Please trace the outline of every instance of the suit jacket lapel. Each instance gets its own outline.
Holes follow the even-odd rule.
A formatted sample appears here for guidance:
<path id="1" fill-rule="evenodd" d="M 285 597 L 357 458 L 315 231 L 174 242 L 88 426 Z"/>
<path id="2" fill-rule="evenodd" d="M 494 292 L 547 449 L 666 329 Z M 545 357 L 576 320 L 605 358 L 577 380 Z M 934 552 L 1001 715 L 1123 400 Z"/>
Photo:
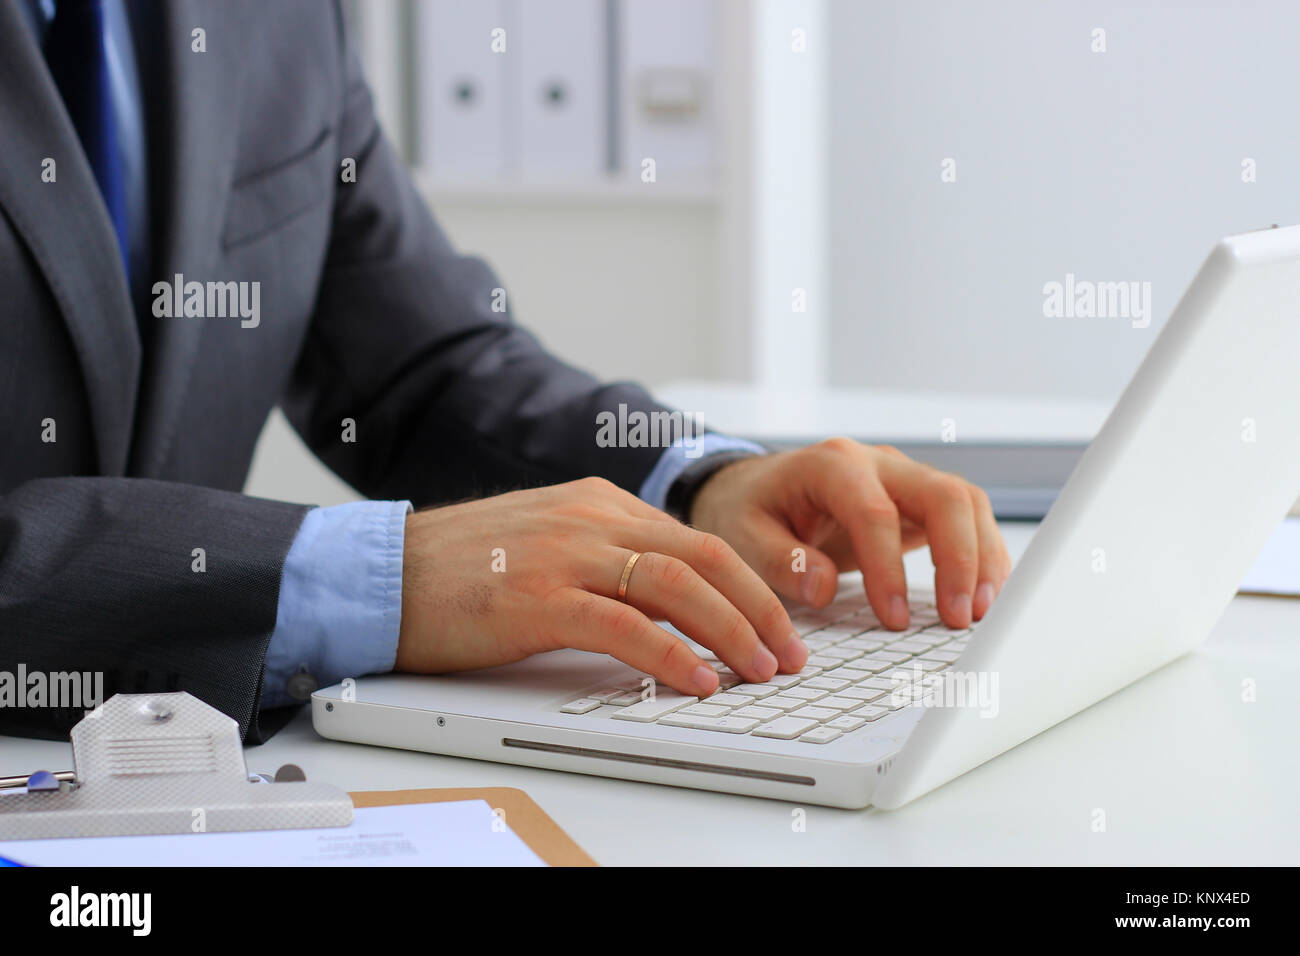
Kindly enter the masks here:
<path id="1" fill-rule="evenodd" d="M 5 133 L 0 155 L 0 203 L 44 275 L 69 330 L 85 378 L 100 473 L 119 476 L 125 472 L 141 361 L 141 346 L 112 223 L 63 103 L 33 36 L 16 3 L 0 2 L 0 129 Z M 45 159 L 54 159 L 55 181 L 42 181 Z"/>
<path id="2" fill-rule="evenodd" d="M 176 274 L 197 282 L 228 278 L 211 274 L 219 260 L 221 227 L 235 168 L 237 128 L 242 87 L 238 57 L 246 41 L 242 34 L 245 9 L 242 3 L 203 4 L 195 0 L 158 4 L 151 1 L 138 4 L 133 22 L 138 49 L 151 52 L 140 60 L 147 116 L 155 273 L 148 281 L 172 283 Z M 165 463 L 202 337 L 204 320 L 184 317 L 154 318 L 151 312 L 142 317 L 149 331 L 139 420 L 130 459 L 132 475 L 158 476 Z M 193 30 L 203 28 L 206 51 L 195 52 Z"/>

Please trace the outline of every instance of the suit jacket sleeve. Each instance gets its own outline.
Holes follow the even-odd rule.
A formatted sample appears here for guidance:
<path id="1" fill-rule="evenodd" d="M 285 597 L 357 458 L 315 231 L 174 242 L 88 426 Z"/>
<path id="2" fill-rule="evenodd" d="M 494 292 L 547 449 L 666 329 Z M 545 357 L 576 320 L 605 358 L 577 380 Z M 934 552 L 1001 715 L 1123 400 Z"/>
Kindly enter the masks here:
<path id="1" fill-rule="evenodd" d="M 596 441 L 598 412 L 661 409 L 642 388 L 629 384 L 603 384 L 545 352 L 534 336 L 513 323 L 509 311 L 496 311 L 507 298 L 501 283 L 481 260 L 456 253 L 417 193 L 406 170 L 377 125 L 372 102 L 355 57 L 340 30 L 345 93 L 339 125 L 339 162 L 355 160 L 357 181 L 337 185 L 332 236 L 320 286 L 316 312 L 284 405 L 288 416 L 310 446 L 337 473 L 369 497 L 406 498 L 419 505 L 599 474 L 635 493 L 660 456 L 662 448 L 601 448 Z M 355 441 L 341 441 L 344 418 L 355 422 Z M 579 264 L 574 263 L 574 295 L 582 295 Z M 618 334 L 615 309 L 609 326 L 600 334 Z"/>
<path id="2" fill-rule="evenodd" d="M 186 690 L 234 718 L 249 741 L 264 740 L 282 715 L 257 714 L 267 644 L 275 624 L 281 566 L 307 508 L 178 483 L 115 477 L 69 477 L 32 480 L 0 498 L 0 675 L 69 673 L 102 674 L 104 699 L 114 694 Z M 0 705 L 0 734 L 64 738 L 86 709 L 74 706 L 52 707 L 30 695 L 31 688 L 15 687 L 25 698 Z"/>

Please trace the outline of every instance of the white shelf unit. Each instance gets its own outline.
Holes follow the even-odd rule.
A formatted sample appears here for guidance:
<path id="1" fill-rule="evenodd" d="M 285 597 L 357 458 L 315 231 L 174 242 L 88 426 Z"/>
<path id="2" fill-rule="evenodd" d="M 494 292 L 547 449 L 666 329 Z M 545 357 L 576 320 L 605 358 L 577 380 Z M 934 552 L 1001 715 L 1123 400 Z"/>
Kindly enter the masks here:
<path id="1" fill-rule="evenodd" d="M 663 232 L 663 217 L 677 216 L 681 229 L 707 233 L 710 283 L 694 315 L 664 316 L 664 335 L 677 334 L 710 354 L 688 368 L 656 367 L 637 373 L 652 383 L 687 376 L 800 388 L 823 385 L 827 358 L 829 284 L 825 275 L 825 78 L 829 53 L 824 0 L 697 0 L 716 3 L 714 84 L 717 160 L 714 172 L 683 182 L 642 183 L 633 169 L 607 178 L 572 179 L 506 173 L 482 180 L 417 168 L 415 178 L 433 208 L 448 212 L 449 226 L 475 234 L 477 222 L 498 222 L 513 209 L 533 216 L 543 209 L 565 209 L 572 228 L 607 229 L 614 243 L 652 210 Z M 419 107 L 416 98 L 410 31 L 415 5 L 435 0 L 361 0 L 362 54 L 384 116 L 402 124 L 399 143 L 418 142 Z M 624 279 L 629 292 L 676 278 L 666 269 L 649 268 L 639 275 L 633 264 Z M 791 304 L 795 287 L 807 290 L 808 311 L 795 314 Z M 547 314 L 523 316 L 547 338 Z M 807 37 L 807 51 L 794 53 L 791 36 L 798 29 Z M 598 373 L 607 375 L 601 354 L 589 353 L 586 361 Z M 484 238 L 478 246 L 491 260 L 492 244 Z M 609 267 L 604 257 L 594 268 Z"/>

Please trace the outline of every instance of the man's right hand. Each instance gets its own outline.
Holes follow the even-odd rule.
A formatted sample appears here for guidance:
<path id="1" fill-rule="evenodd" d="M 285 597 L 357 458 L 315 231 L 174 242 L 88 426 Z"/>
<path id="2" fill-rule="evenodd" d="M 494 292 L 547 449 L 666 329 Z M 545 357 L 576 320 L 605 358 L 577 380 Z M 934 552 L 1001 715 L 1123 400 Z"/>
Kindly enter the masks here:
<path id="1" fill-rule="evenodd" d="M 717 674 L 682 641 L 653 622 L 664 619 L 715 654 L 746 681 L 763 682 L 780 670 L 793 673 L 804 666 L 808 653 L 778 598 L 722 538 L 692 529 L 605 480 L 590 478 L 411 514 L 406 522 L 401 623 L 395 670 L 405 672 L 440 673 L 505 664 L 541 652 L 567 647 L 609 654 L 682 693 L 704 697 L 718 688 Z M 624 601 L 618 600 L 618 586 L 628 559 L 643 551 L 629 578 Z"/>

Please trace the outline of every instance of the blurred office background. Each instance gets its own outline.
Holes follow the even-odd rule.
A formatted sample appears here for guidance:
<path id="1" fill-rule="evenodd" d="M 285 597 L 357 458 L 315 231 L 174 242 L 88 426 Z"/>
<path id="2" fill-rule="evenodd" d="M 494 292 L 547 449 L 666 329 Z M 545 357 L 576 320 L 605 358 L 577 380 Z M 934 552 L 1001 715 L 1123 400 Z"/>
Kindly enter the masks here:
<path id="1" fill-rule="evenodd" d="M 1085 440 L 1126 383 L 1214 240 L 1223 234 L 1300 221 L 1300 121 L 1291 105 L 1300 80 L 1292 42 L 1300 33 L 1300 7 L 1287 1 L 1102 3 L 1067 0 L 353 0 L 347 6 L 384 125 L 414 172 L 435 214 L 459 248 L 485 257 L 501 275 L 517 318 L 560 355 L 607 378 L 636 378 L 703 412 L 712 426 L 754 431 L 757 409 L 790 416 L 791 432 L 863 422 L 860 437 L 937 437 L 946 408 L 983 408 L 982 437 Z M 248 486 L 251 493 L 328 504 L 352 494 L 311 462 L 278 416 L 264 435 Z M 1043 286 L 1069 275 L 1096 282 L 1150 282 L 1152 315 L 1148 329 L 1121 318 L 1045 318 Z"/>

